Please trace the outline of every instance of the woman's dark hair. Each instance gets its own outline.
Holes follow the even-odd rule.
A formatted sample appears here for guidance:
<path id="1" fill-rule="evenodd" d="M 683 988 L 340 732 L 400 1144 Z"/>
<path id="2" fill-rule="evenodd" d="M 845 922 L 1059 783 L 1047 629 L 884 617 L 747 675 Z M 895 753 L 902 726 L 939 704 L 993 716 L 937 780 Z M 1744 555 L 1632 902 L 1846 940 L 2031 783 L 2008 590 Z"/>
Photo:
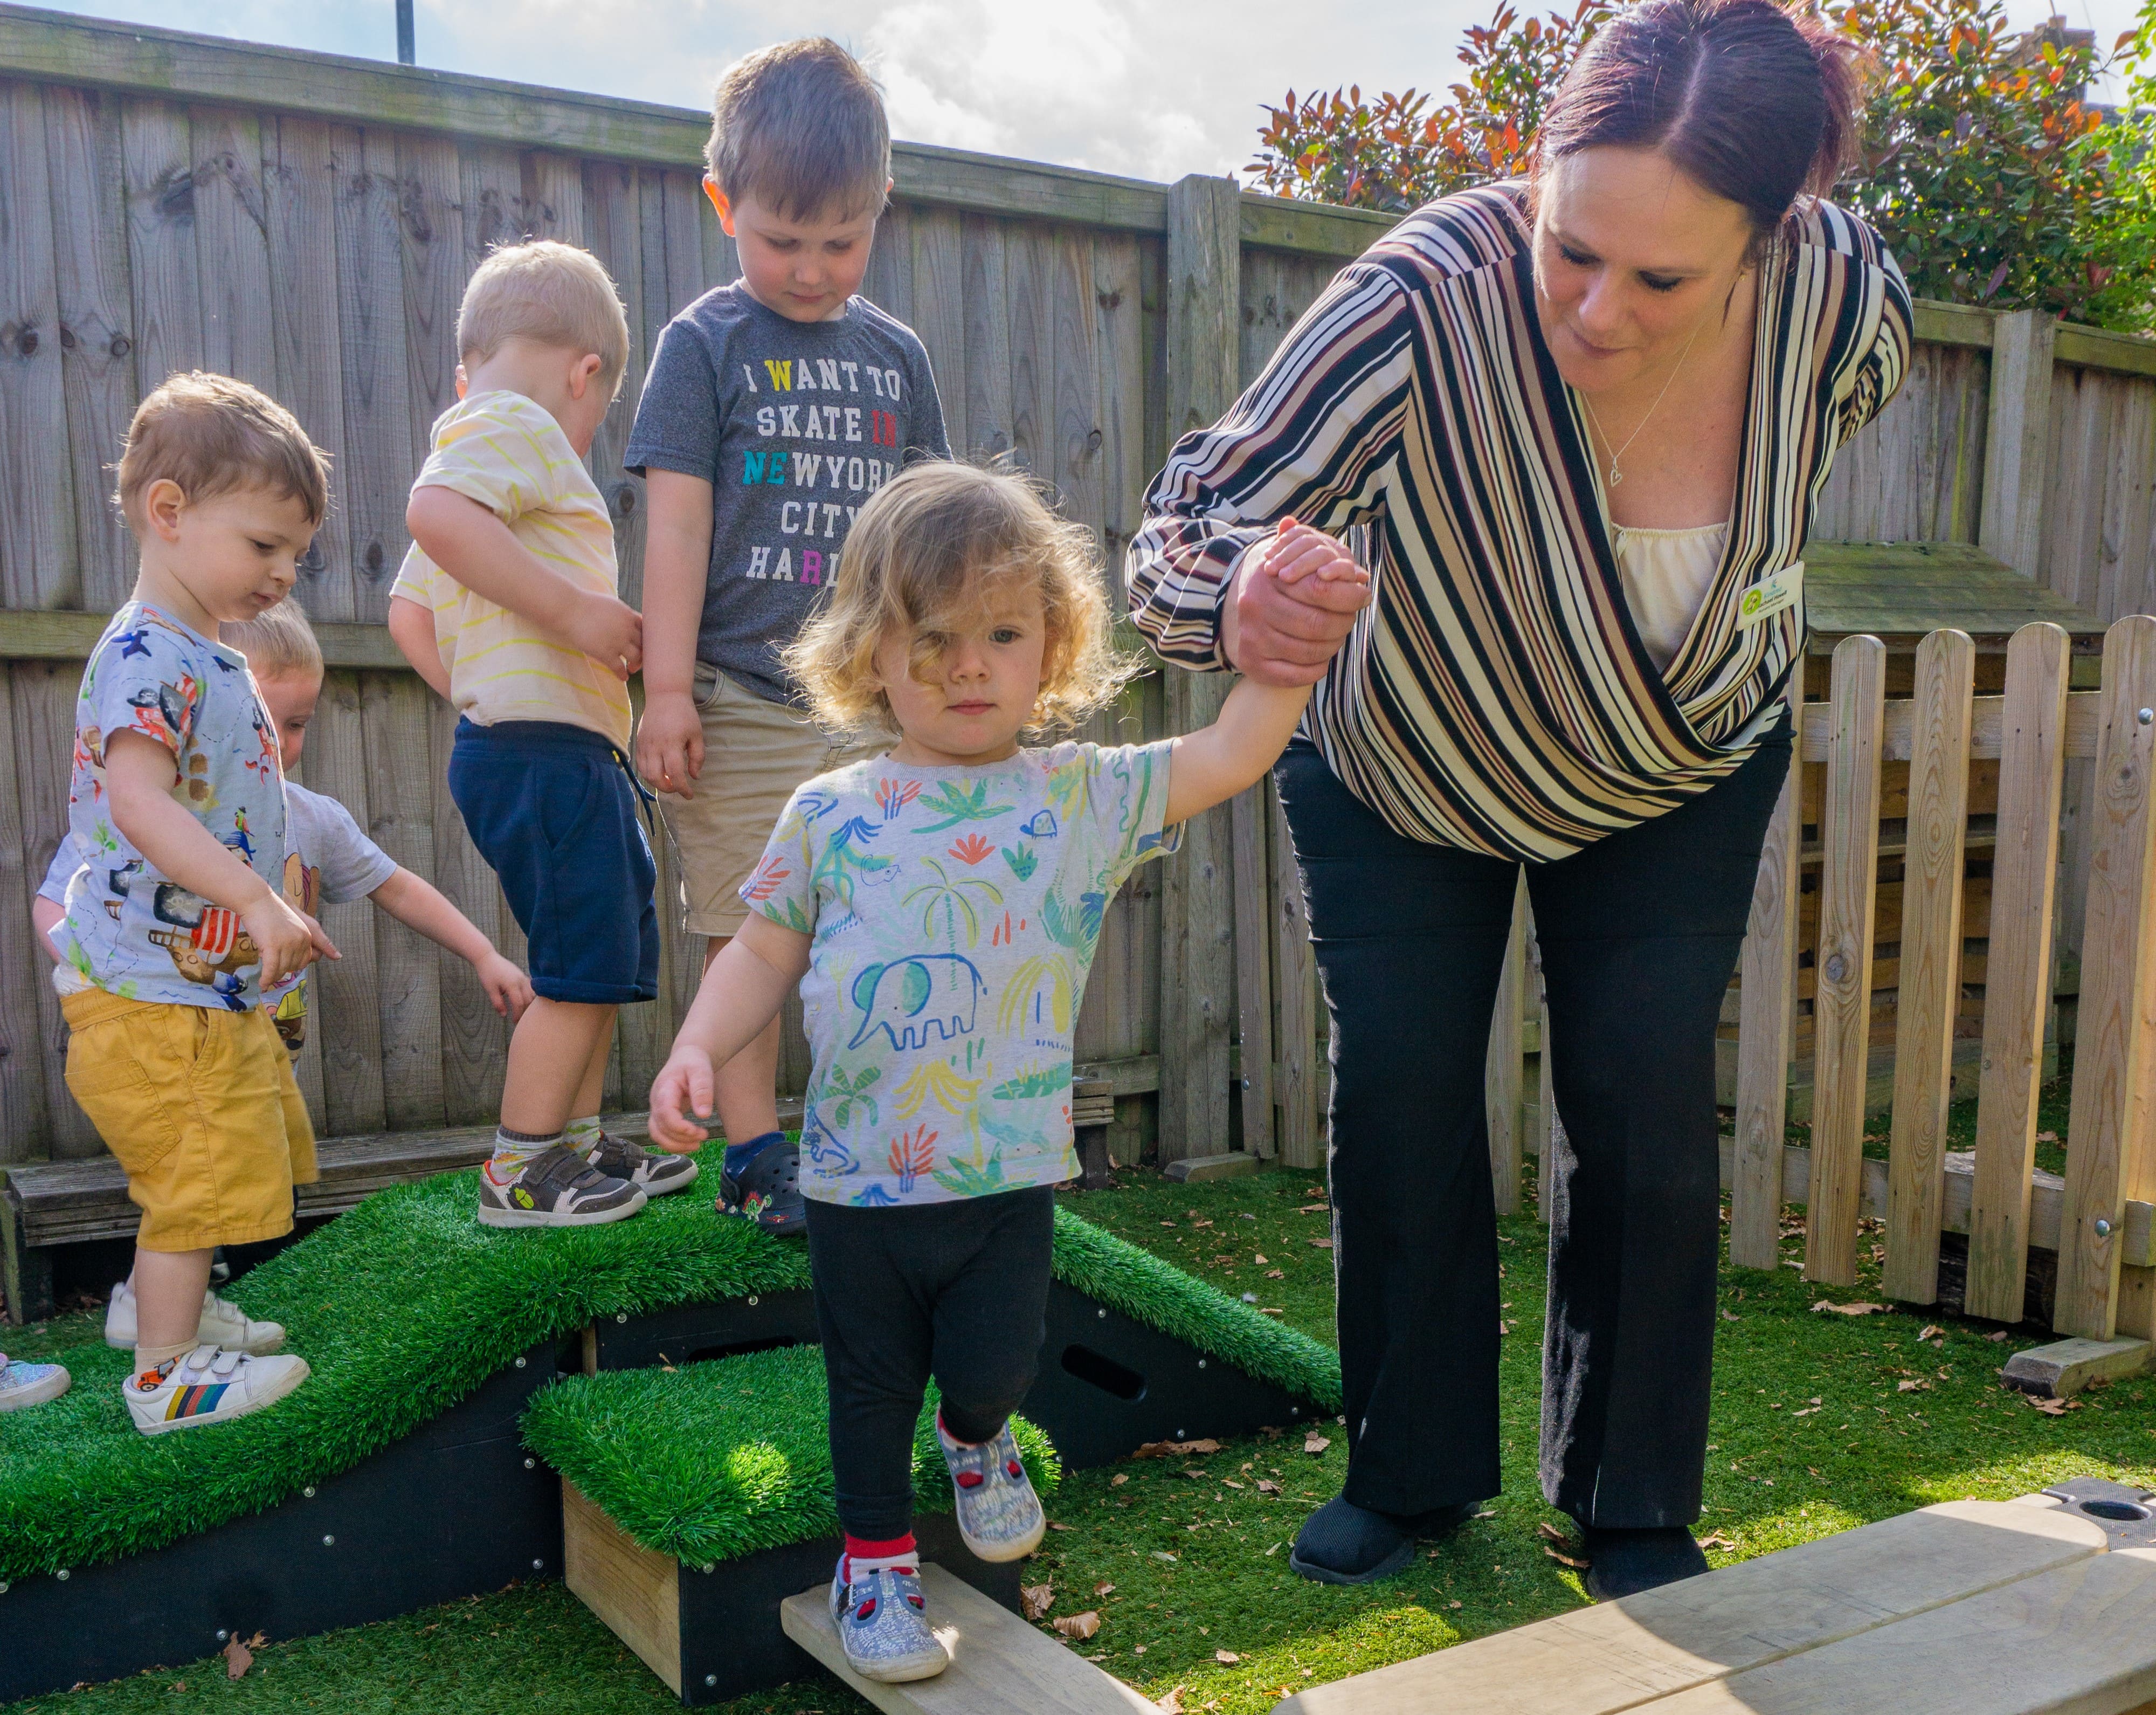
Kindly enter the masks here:
<path id="1" fill-rule="evenodd" d="M 1537 143 L 1537 166 L 1600 146 L 1654 147 L 1705 189 L 1745 208 L 1761 244 L 1778 229 L 1800 193 L 1825 195 L 1851 157 L 1856 141 L 1861 58 L 1857 46 L 1816 17 L 1794 13 L 1772 0 L 1640 0 L 1605 23 L 1578 57 L 1546 109 Z"/>

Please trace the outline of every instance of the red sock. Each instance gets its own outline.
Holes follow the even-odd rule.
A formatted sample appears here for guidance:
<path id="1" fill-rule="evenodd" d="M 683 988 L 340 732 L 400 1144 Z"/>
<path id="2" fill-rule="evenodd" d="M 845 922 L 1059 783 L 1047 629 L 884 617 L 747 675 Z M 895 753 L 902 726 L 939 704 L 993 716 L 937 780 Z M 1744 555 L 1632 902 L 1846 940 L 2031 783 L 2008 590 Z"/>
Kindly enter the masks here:
<path id="1" fill-rule="evenodd" d="M 841 1576 L 850 1580 L 852 1563 L 855 1558 L 874 1560 L 916 1556 L 917 1550 L 916 1537 L 910 1532 L 901 1538 L 885 1540 L 863 1539 L 847 1533 L 844 1539 L 845 1554 Z"/>

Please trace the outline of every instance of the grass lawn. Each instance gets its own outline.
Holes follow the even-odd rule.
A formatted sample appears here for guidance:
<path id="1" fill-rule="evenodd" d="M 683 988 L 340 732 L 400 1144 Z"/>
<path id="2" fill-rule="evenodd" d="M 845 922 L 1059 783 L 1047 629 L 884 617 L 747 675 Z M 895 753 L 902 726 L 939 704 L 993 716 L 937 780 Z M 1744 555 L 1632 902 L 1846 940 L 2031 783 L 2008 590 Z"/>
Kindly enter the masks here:
<path id="1" fill-rule="evenodd" d="M 1353 1589 L 1310 1584 L 1286 1571 L 1286 1547 L 1303 1513 L 1339 1487 L 1346 1438 L 1333 1426 L 1322 1451 L 1305 1451 L 1302 1433 L 1232 1442 L 1207 1458 L 1135 1461 L 1067 1476 L 1050 1512 L 1057 1525 L 1028 1578 L 1055 1587 L 1054 1616 L 1096 1610 L 1103 1624 L 1083 1651 L 1155 1698 L 1180 1687 L 1183 1708 L 1251 1715 L 1297 1685 L 1346 1675 L 1557 1612 L 1584 1601 L 1576 1574 L 1545 1556 L 1536 1527 L 1561 1521 L 1541 1502 L 1534 1471 L 1543 1276 L 1543 1232 L 1531 1215 L 1501 1224 L 1508 1320 L 1503 1370 L 1505 1492 L 1482 1517 L 1393 1581 Z M 1997 1385 L 1997 1368 L 2034 1331 L 1994 1342 L 1984 1325 L 1887 1312 L 1852 1317 L 1814 1312 L 1815 1302 L 1877 1300 L 1878 1264 L 1867 1255 L 1854 1291 L 1821 1291 L 1785 1266 L 1774 1274 L 1725 1272 L 1704 1537 L 1718 1565 L 1946 1498 L 2011 1497 L 2078 1473 L 2156 1485 L 2156 1379 L 2089 1393 L 2063 1416 L 2046 1416 Z M 604 1715 L 675 1707 L 671 1696 L 557 1584 L 523 1588 L 323 1638 L 268 1644 L 236 1684 L 215 1660 L 14 1707 L 8 1715 L 125 1715 L 152 1709 L 409 1711 L 478 1715 L 522 1707 Z M 1332 1338 L 1330 1259 L 1320 1177 L 1277 1170 L 1207 1188 L 1178 1187 L 1150 1173 L 1127 1173 L 1121 1189 L 1070 1199 L 1086 1217 L 1327 1341 Z M 867 1707 L 825 1676 L 726 1706 L 736 1715 L 849 1715 Z M 23 1356 L 41 1349 L 35 1337 L 10 1342 Z"/>

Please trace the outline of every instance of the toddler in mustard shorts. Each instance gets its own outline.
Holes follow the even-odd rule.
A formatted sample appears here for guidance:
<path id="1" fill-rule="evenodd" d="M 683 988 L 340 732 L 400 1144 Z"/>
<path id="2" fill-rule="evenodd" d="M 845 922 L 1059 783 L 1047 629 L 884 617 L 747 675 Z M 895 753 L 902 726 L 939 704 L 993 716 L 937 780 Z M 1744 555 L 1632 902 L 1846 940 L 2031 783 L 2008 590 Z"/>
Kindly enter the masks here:
<path id="1" fill-rule="evenodd" d="M 144 400 L 131 422 L 119 470 L 119 501 L 141 552 L 139 580 L 91 653 L 78 697 L 69 803 L 70 837 L 85 860 L 67 887 L 55 981 L 70 1032 L 65 1081 L 128 1176 L 130 1198 L 142 1209 L 134 1274 L 137 1312 L 135 1373 L 121 1389 L 136 1429 L 151 1435 L 224 1421 L 273 1404 L 310 1374 L 302 1358 L 228 1350 L 199 1338 L 213 1249 L 283 1236 L 293 1225 L 293 1186 L 317 1178 L 313 1132 L 263 992 L 333 948 L 318 926 L 279 892 L 286 847 L 285 788 L 277 737 L 244 654 L 218 641 L 220 622 L 254 619 L 288 593 L 328 503 L 326 463 L 290 413 L 244 383 L 198 372 L 173 377 Z"/>

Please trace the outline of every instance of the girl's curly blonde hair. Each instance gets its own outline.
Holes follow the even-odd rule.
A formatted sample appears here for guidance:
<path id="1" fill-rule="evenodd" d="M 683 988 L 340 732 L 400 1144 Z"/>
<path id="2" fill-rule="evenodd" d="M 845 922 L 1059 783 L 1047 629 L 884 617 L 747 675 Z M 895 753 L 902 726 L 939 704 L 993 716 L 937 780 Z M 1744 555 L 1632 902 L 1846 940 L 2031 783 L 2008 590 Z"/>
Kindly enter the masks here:
<path id="1" fill-rule="evenodd" d="M 1024 731 L 1034 738 L 1074 728 L 1111 701 L 1142 663 L 1116 650 L 1093 539 L 1083 527 L 1058 516 L 1034 483 L 1011 470 L 948 461 L 929 461 L 911 466 L 883 486 L 861 509 L 847 537 L 829 601 L 780 657 L 824 724 L 851 731 L 897 733 L 896 720 L 875 669 L 875 651 L 888 634 L 911 636 L 911 672 L 925 678 L 940 655 L 942 637 L 984 620 L 1001 593 L 1029 585 L 1039 588 L 1047 633 L 1039 696 Z"/>

